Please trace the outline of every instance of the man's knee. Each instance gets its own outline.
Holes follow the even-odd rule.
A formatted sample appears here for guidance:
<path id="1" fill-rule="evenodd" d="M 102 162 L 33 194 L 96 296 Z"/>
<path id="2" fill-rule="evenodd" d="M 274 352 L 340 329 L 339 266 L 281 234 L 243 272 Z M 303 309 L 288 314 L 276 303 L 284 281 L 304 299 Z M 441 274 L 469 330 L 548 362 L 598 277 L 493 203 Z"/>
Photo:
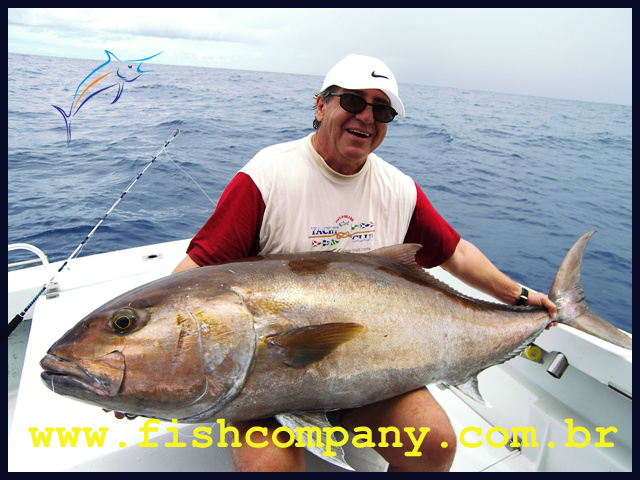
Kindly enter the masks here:
<path id="1" fill-rule="evenodd" d="M 267 471 L 275 472 L 298 471 L 305 471 L 304 456 L 304 449 L 295 446 L 285 447 L 280 447 L 273 442 L 273 434 L 280 425 L 274 418 L 255 421 L 235 422 L 231 425 L 238 430 L 242 446 L 231 448 L 232 458 L 237 472 L 250 472 Z M 285 432 L 279 432 L 277 439 L 281 444 L 286 444 L 289 439 Z"/>
<path id="2" fill-rule="evenodd" d="M 453 462 L 456 451 L 456 435 L 451 425 L 447 424 L 430 430 L 426 437 L 432 434 L 431 441 L 424 442 L 418 450 L 422 454 L 418 457 L 415 457 L 418 463 L 432 471 L 449 471 Z"/>
<path id="3" fill-rule="evenodd" d="M 426 389 L 419 389 L 403 395 L 348 412 L 344 418 L 344 425 L 352 430 L 354 426 L 365 425 L 377 433 L 380 427 L 396 427 L 401 438 L 402 447 L 387 446 L 375 448 L 390 465 L 390 471 L 445 471 L 450 469 L 455 455 L 456 447 L 456 435 L 446 413 Z M 379 444 L 382 436 L 374 433 L 374 441 Z M 392 440 L 387 443 L 392 444 Z"/>
<path id="4" fill-rule="evenodd" d="M 389 471 L 421 472 L 432 471 L 448 471 L 452 465 L 456 450 L 456 438 L 455 433 L 450 425 L 433 427 L 419 427 L 414 430 L 403 431 L 401 437 L 402 447 L 375 448 L 389 464 Z"/>

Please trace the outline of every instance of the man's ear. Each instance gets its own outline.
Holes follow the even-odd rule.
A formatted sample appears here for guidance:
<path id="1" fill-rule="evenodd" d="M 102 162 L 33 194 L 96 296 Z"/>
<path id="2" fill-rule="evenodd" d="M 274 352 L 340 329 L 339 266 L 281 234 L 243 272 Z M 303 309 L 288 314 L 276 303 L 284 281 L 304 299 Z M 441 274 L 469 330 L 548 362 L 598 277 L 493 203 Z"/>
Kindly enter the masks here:
<path id="1" fill-rule="evenodd" d="M 317 121 L 320 122 L 323 120 L 324 114 L 324 110 L 325 104 L 324 100 L 321 95 L 318 95 L 316 99 L 316 114 L 315 116 Z"/>

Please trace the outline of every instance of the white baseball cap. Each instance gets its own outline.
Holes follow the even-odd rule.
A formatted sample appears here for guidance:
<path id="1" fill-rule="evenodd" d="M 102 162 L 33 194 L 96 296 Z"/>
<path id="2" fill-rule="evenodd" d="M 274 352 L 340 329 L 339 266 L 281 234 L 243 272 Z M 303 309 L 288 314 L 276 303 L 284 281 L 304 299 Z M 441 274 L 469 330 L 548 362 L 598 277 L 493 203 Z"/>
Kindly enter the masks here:
<path id="1" fill-rule="evenodd" d="M 335 85 L 347 89 L 357 90 L 374 89 L 378 89 L 384 92 L 389 98 L 392 106 L 401 118 L 405 116 L 405 110 L 402 102 L 398 96 L 398 85 L 394 76 L 390 69 L 379 59 L 372 57 L 354 54 L 350 54 L 337 63 L 327 74 L 324 80 L 321 91 L 323 91 L 331 85 Z"/>

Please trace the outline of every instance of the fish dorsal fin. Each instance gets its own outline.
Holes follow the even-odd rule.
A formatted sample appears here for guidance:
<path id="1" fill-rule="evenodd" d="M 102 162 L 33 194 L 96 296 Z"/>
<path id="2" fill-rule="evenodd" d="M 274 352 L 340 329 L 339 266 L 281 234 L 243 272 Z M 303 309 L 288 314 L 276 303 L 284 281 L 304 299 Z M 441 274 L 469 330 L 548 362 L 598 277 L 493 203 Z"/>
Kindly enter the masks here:
<path id="1" fill-rule="evenodd" d="M 482 300 L 463 294 L 446 283 L 438 279 L 429 273 L 415 261 L 415 253 L 423 247 L 419 244 L 399 244 L 380 248 L 367 253 L 366 255 L 385 258 L 397 264 L 396 268 L 410 274 L 412 281 L 416 281 L 436 288 L 444 292 L 454 296 L 468 301 L 476 305 L 496 309 L 514 311 L 530 311 L 542 309 L 540 307 L 534 307 L 530 306 L 518 307 L 507 305 L 501 303 Z M 390 273 L 401 273 L 398 271 Z"/>
<path id="2" fill-rule="evenodd" d="M 414 266 L 419 267 L 415 260 L 416 252 L 422 248 L 422 245 L 418 244 L 399 244 L 380 248 L 367 253 L 367 255 L 386 258 L 400 264 L 410 267 Z"/>
<path id="3" fill-rule="evenodd" d="M 285 364 L 297 368 L 301 368 L 324 358 L 342 344 L 352 339 L 362 330 L 363 326 L 357 323 L 343 323 L 339 322 L 301 327 L 289 330 L 282 333 L 266 337 L 265 342 L 281 350 Z"/>
<path id="4" fill-rule="evenodd" d="M 415 256 L 418 250 L 423 247 L 419 244 L 399 244 L 380 248 L 367 253 L 367 255 L 379 257 L 387 259 L 408 269 L 418 280 L 457 295 L 462 295 L 458 292 L 445 283 L 437 279 L 427 272 L 419 265 L 416 263 Z"/>
<path id="5" fill-rule="evenodd" d="M 437 279 L 417 264 L 415 258 L 416 252 L 423 247 L 419 244 L 400 244 L 391 246 L 384 247 L 371 251 L 367 255 L 385 258 L 404 267 L 412 273 L 415 279 L 438 288 L 446 292 L 462 297 L 469 298 L 454 289 L 444 282 Z"/>
<path id="6" fill-rule="evenodd" d="M 323 460 L 349 470 L 354 470 L 345 460 L 343 450 L 336 441 L 332 431 L 333 428 L 326 416 L 326 412 L 297 412 L 295 413 L 285 413 L 276 415 L 275 418 L 280 424 L 294 432 L 297 443 L 304 443 L 306 449 Z M 326 455 L 326 448 L 320 448 L 328 444 L 327 432 L 331 432 L 332 448 L 334 455 Z M 316 443 L 313 438 L 317 439 L 318 437 L 309 431 L 309 427 L 313 430 L 317 429 L 319 435 L 321 439 L 320 443 Z"/>
<path id="7" fill-rule="evenodd" d="M 105 50 L 105 51 L 107 54 L 109 60 L 110 62 L 113 58 L 114 59 L 119 62 L 121 62 L 121 61 L 116 55 L 109 51 Z"/>

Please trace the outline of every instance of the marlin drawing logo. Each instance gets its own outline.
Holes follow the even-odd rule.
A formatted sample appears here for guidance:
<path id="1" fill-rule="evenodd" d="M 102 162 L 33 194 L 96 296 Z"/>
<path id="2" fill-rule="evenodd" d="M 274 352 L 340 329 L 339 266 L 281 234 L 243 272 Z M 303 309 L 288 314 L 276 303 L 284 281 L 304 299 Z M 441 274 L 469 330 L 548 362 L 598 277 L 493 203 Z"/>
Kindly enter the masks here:
<path id="1" fill-rule="evenodd" d="M 89 100 L 98 94 L 113 87 L 118 86 L 117 94 L 111 104 L 116 103 L 122 94 L 125 83 L 130 83 L 140 77 L 143 73 L 152 72 L 152 70 L 141 70 L 142 63 L 162 53 L 160 52 L 144 59 L 120 61 L 112 52 L 105 50 L 108 57 L 107 61 L 95 69 L 81 81 L 77 88 L 68 114 L 60 107 L 53 105 L 62 115 L 65 121 L 67 134 L 67 145 L 69 145 L 71 138 L 71 121 L 84 105 Z M 99 77 L 89 84 L 89 78 Z M 136 62 L 141 62 L 137 65 L 137 69 L 133 68 Z M 113 59 L 121 64 L 112 64 Z M 84 88 L 80 94 L 82 86 Z"/>

